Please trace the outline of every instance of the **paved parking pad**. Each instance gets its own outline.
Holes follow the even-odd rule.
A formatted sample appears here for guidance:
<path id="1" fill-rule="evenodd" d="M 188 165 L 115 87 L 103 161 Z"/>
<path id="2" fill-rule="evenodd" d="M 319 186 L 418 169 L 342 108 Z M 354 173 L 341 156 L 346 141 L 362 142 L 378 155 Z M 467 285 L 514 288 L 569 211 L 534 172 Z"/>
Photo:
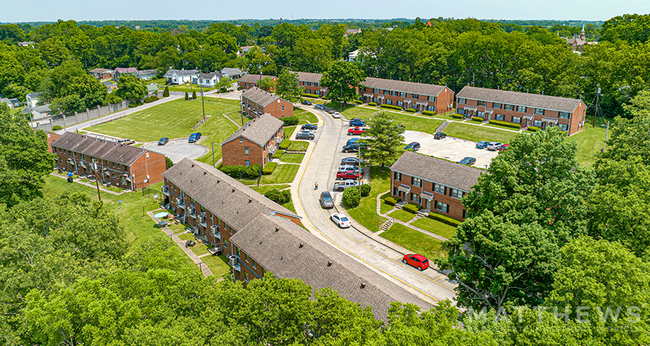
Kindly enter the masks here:
<path id="1" fill-rule="evenodd" d="M 188 143 L 186 138 L 178 139 L 171 140 L 164 146 L 159 146 L 156 141 L 144 144 L 143 147 L 151 151 L 163 154 L 171 159 L 175 164 L 185 158 L 196 159 L 208 153 L 208 148 L 202 145 L 194 143 Z"/>
<path id="2" fill-rule="evenodd" d="M 421 146 L 419 153 L 426 155 L 430 155 L 448 160 L 457 162 L 466 157 L 472 157 L 476 158 L 476 162 L 474 166 L 480 168 L 484 168 L 491 163 L 492 159 L 498 155 L 498 151 L 489 151 L 486 149 L 476 149 L 476 142 L 467 140 L 449 137 L 441 140 L 435 140 L 431 134 L 415 131 L 405 131 L 404 135 L 406 144 L 413 142 L 419 142 Z"/>

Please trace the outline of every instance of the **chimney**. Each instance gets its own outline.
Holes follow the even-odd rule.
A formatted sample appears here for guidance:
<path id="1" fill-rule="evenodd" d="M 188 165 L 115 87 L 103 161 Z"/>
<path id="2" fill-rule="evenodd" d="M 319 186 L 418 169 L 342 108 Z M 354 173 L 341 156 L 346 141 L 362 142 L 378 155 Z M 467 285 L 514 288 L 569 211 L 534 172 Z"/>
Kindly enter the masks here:
<path id="1" fill-rule="evenodd" d="M 366 287 L 366 283 L 364 282 L 361 283 L 361 288 L 365 288 Z"/>
<path id="2" fill-rule="evenodd" d="M 278 232 L 280 228 L 278 227 L 276 227 L 275 230 L 275 232 Z"/>
<path id="3" fill-rule="evenodd" d="M 305 245 L 304 244 L 302 241 L 299 245 L 299 248 L 301 248 Z"/>
<path id="4" fill-rule="evenodd" d="M 333 261 L 331 260 L 329 260 L 327 265 L 328 267 L 332 265 L 333 263 Z"/>

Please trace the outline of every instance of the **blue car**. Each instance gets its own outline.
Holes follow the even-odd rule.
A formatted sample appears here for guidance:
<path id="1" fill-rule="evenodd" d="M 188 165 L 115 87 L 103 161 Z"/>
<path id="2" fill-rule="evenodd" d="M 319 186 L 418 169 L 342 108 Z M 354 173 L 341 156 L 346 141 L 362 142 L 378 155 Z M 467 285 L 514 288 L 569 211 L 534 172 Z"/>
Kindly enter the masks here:
<path id="1" fill-rule="evenodd" d="M 346 143 L 346 145 L 349 145 L 355 143 L 359 141 L 359 138 L 351 138 L 353 139 L 349 139 Z"/>
<path id="2" fill-rule="evenodd" d="M 353 119 L 349 122 L 349 126 L 360 127 L 365 126 L 366 122 L 360 119 Z"/>
<path id="3" fill-rule="evenodd" d="M 413 142 L 409 144 L 403 149 L 407 150 L 411 149 L 412 150 L 415 152 L 420 149 L 420 144 L 417 142 Z"/>
<path id="4" fill-rule="evenodd" d="M 480 149 L 484 149 L 487 148 L 487 147 L 489 143 L 486 141 L 481 141 L 476 144 L 476 148 Z"/>
<path id="5" fill-rule="evenodd" d="M 188 141 L 188 143 L 193 143 L 199 140 L 201 136 L 201 133 L 192 133 L 189 138 Z"/>

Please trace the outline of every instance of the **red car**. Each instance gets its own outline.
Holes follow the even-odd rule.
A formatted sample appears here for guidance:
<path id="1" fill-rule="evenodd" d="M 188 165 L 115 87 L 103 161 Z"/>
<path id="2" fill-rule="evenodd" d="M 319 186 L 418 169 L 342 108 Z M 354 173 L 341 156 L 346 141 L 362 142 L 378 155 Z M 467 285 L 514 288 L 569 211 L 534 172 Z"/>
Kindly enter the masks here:
<path id="1" fill-rule="evenodd" d="M 427 258 L 421 255 L 417 254 L 408 254 L 403 257 L 403 263 L 406 264 L 416 267 L 419 271 L 423 271 L 429 267 L 429 262 Z"/>
<path id="2" fill-rule="evenodd" d="M 500 151 L 505 151 L 509 146 L 509 144 L 503 144 L 497 149 Z"/>
<path id="3" fill-rule="evenodd" d="M 339 179 L 357 179 L 360 175 L 360 173 L 356 172 L 353 170 L 348 170 L 344 172 L 339 171 L 336 176 L 338 180 Z"/>
<path id="4" fill-rule="evenodd" d="M 355 128 L 348 129 L 348 135 L 360 135 L 366 132 L 366 130 L 358 127 L 353 127 Z"/>

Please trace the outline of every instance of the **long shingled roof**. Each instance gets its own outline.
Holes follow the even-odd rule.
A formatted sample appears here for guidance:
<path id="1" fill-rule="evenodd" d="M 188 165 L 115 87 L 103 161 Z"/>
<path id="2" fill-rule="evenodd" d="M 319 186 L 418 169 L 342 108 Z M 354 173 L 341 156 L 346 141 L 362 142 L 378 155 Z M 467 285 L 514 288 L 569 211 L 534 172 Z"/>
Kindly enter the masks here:
<path id="1" fill-rule="evenodd" d="M 122 164 L 129 165 L 136 161 L 140 156 L 147 152 L 145 149 L 117 143 L 116 142 L 80 134 L 72 132 L 67 132 L 60 137 L 52 142 L 51 146 L 63 149 L 108 161 Z"/>
<path id="2" fill-rule="evenodd" d="M 366 87 L 411 93 L 434 96 L 439 94 L 447 87 L 438 85 L 421 83 L 386 79 L 369 77 L 361 84 Z"/>
<path id="3" fill-rule="evenodd" d="M 583 101 L 576 99 L 527 93 L 482 88 L 466 86 L 457 94 L 457 98 L 461 98 L 486 101 L 525 106 L 536 108 L 547 109 L 572 113 Z"/>
<path id="4" fill-rule="evenodd" d="M 267 113 L 265 113 L 259 117 L 252 119 L 246 123 L 221 144 L 222 145 L 235 139 L 240 137 L 240 136 L 248 139 L 262 146 L 263 146 L 281 129 L 284 123 L 280 120 Z"/>
<path id="5" fill-rule="evenodd" d="M 242 98 L 246 98 L 255 103 L 263 107 L 281 98 L 280 97 L 255 86 L 245 90 L 242 94 Z"/>
<path id="6" fill-rule="evenodd" d="M 442 184 L 451 187 L 467 191 L 470 191 L 471 187 L 478 182 L 478 178 L 483 171 L 472 167 L 452 162 L 407 151 L 391 166 L 391 170 Z"/>

